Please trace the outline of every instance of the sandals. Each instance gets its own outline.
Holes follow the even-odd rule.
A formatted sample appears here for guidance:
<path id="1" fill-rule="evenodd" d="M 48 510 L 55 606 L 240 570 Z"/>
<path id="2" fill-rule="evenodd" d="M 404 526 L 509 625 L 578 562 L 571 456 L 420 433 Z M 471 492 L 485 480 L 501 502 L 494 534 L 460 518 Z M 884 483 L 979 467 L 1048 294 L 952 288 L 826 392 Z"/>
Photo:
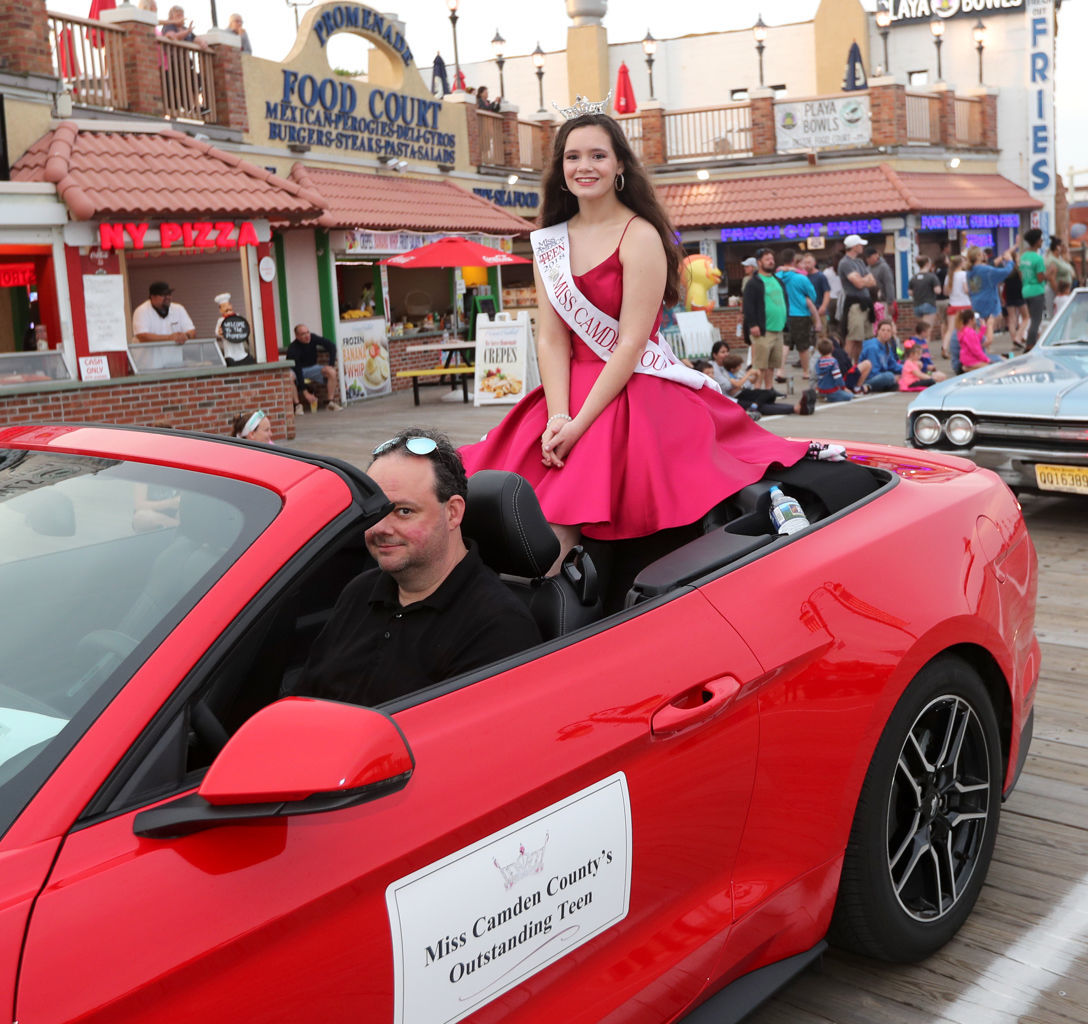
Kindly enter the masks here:
<path id="1" fill-rule="evenodd" d="M 774 379 L 776 383 L 788 383 L 789 379 L 788 377 L 780 375 L 775 375 Z"/>

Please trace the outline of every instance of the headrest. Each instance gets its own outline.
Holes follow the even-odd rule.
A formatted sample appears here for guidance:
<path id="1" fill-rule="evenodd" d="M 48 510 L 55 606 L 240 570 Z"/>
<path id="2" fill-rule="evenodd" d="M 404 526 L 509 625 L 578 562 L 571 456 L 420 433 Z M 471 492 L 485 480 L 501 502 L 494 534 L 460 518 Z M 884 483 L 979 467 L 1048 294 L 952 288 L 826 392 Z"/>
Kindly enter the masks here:
<path id="1" fill-rule="evenodd" d="M 531 485 L 520 475 L 508 471 L 482 470 L 470 476 L 462 533 L 477 543 L 483 562 L 497 572 L 520 577 L 536 578 L 544 576 L 559 555 L 559 542 L 544 516 Z"/>

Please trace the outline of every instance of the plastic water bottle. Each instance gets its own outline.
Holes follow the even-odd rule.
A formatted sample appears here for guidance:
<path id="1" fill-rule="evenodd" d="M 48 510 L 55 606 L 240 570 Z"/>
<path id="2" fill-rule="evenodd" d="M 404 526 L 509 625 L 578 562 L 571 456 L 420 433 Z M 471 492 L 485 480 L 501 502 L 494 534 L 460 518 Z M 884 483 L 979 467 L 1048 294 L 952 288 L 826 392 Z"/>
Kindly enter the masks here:
<path id="1" fill-rule="evenodd" d="M 776 484 L 770 490 L 770 516 L 772 524 L 779 535 L 790 535 L 810 526 L 809 521 L 799 501 L 794 497 L 784 494 Z"/>

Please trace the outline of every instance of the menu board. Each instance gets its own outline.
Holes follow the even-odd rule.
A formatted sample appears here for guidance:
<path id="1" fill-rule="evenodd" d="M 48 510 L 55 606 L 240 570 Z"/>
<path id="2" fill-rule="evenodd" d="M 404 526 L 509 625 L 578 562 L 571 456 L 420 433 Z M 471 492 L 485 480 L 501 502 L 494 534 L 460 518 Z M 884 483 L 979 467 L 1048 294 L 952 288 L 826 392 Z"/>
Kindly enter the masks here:
<path id="1" fill-rule="evenodd" d="M 391 377 L 385 319 L 371 318 L 340 321 L 338 325 L 338 344 L 341 379 L 345 400 L 350 402 L 391 393 Z"/>
<path id="2" fill-rule="evenodd" d="M 90 352 L 123 351 L 128 348 L 128 328 L 124 305 L 124 288 L 122 274 L 93 274 L 83 276 L 83 289 L 85 309 L 85 320 Z"/>

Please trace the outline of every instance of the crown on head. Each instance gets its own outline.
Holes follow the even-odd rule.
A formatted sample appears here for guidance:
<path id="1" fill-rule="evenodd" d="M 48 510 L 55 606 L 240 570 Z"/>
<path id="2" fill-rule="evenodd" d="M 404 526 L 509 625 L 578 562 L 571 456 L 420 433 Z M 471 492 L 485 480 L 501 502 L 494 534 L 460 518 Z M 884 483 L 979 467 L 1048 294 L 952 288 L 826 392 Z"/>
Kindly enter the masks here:
<path id="1" fill-rule="evenodd" d="M 569 107 L 561 107 L 553 102 L 553 106 L 563 117 L 565 121 L 588 114 L 601 114 L 607 106 L 612 96 L 612 91 L 610 90 L 604 100 L 597 102 L 590 101 L 585 97 L 577 95 L 575 103 Z"/>

